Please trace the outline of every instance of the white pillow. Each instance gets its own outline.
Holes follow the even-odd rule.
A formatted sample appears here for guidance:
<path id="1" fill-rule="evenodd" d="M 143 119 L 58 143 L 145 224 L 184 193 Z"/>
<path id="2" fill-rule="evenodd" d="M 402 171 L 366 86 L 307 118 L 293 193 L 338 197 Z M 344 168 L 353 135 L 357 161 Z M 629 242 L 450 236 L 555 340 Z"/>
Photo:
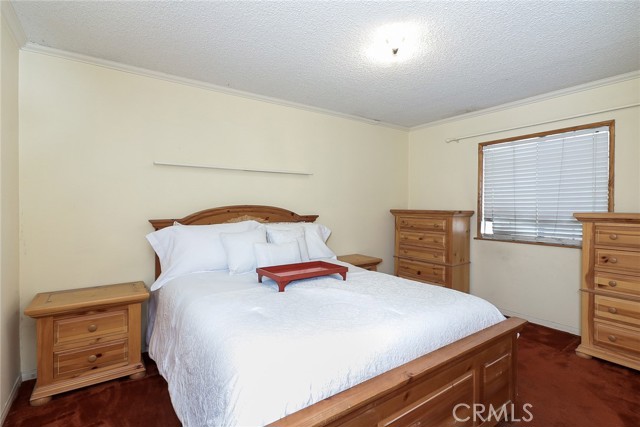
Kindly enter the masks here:
<path id="1" fill-rule="evenodd" d="M 321 238 L 323 242 L 327 241 L 332 231 L 327 227 L 323 225 L 318 223 L 300 222 L 283 222 L 281 223 L 272 223 L 266 224 L 268 229 L 289 230 L 293 228 L 297 228 L 302 226 L 305 230 L 305 232 L 314 232 Z"/>
<path id="2" fill-rule="evenodd" d="M 256 260 L 256 267 L 262 267 L 298 263 L 302 261 L 298 242 L 294 241 L 279 244 L 271 243 L 254 243 L 253 247 Z"/>
<path id="3" fill-rule="evenodd" d="M 256 270 L 256 258 L 253 249 L 254 243 L 266 243 L 266 229 L 262 226 L 256 229 L 239 233 L 221 233 L 220 237 L 223 245 L 226 252 L 229 269 L 230 274 L 240 274 L 250 272 Z"/>
<path id="4" fill-rule="evenodd" d="M 326 242 L 330 236 L 332 231 L 329 228 L 322 224 L 314 223 L 304 223 L 305 228 L 308 229 L 313 230 L 321 237 L 323 242 L 326 243 Z"/>
<path id="5" fill-rule="evenodd" d="M 305 235 L 309 257 L 310 260 L 313 260 L 325 258 L 331 258 L 336 259 L 337 257 L 335 253 L 327 246 L 320 236 L 313 232 L 306 232 Z"/>
<path id="6" fill-rule="evenodd" d="M 163 279 L 168 279 L 179 275 L 203 271 L 227 270 L 227 257 L 219 235 L 224 232 L 241 232 L 257 228 L 261 224 L 255 221 L 245 221 L 236 223 L 207 225 L 196 225 L 192 226 L 178 225 L 170 226 L 148 234 L 146 237 L 158 256 L 161 266 Z"/>
<path id="7" fill-rule="evenodd" d="M 288 230 L 280 229 L 274 229 L 267 226 L 267 236 L 268 242 L 276 244 L 282 244 L 290 242 L 297 242 L 299 248 L 300 260 L 306 262 L 310 260 L 305 235 L 305 230 L 302 226 L 292 227 Z"/>
<path id="8" fill-rule="evenodd" d="M 268 230 L 286 230 L 291 231 L 302 226 L 305 231 L 305 239 L 309 260 L 325 258 L 337 258 L 335 254 L 325 243 L 331 234 L 331 230 L 327 227 L 321 224 L 304 222 L 299 222 L 297 223 L 271 223 L 266 225 Z"/>

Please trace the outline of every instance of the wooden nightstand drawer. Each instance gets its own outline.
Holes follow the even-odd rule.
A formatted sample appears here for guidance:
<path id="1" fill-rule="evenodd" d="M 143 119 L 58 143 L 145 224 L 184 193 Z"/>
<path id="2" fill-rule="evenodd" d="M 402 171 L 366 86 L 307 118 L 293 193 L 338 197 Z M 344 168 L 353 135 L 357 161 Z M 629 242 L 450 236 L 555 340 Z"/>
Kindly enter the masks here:
<path id="1" fill-rule="evenodd" d="M 438 248 L 446 248 L 446 235 L 442 233 L 430 232 L 404 231 L 400 231 L 399 234 L 400 245 L 417 245 Z"/>
<path id="2" fill-rule="evenodd" d="M 399 228 L 402 230 L 416 230 L 439 231 L 446 231 L 447 227 L 447 219 L 431 218 L 422 218 L 404 217 L 400 217 L 399 220 Z"/>
<path id="3" fill-rule="evenodd" d="M 398 276 L 426 282 L 430 282 L 436 284 L 442 284 L 446 283 L 446 267 L 441 265 L 421 263 L 408 261 L 403 259 L 399 259 L 398 262 L 399 269 Z"/>
<path id="4" fill-rule="evenodd" d="M 54 319 L 54 345 L 57 345 L 80 340 L 97 338 L 115 334 L 123 334 L 128 331 L 127 310 L 113 310 L 104 312 L 60 318 Z"/>
<path id="5" fill-rule="evenodd" d="M 85 372 L 92 371 L 103 368 L 121 366 L 127 365 L 128 359 L 128 346 L 126 340 L 120 340 L 106 344 L 59 352 L 54 353 L 54 378 L 62 378 L 78 376 Z"/>
<path id="6" fill-rule="evenodd" d="M 611 270 L 613 269 L 618 270 L 628 270 L 632 272 L 640 272 L 640 252 L 622 251 L 596 248 L 595 252 L 596 262 L 596 268 Z"/>
<path id="7" fill-rule="evenodd" d="M 635 326 L 640 326 L 640 302 L 633 301 L 597 295 L 596 294 L 594 299 L 595 309 L 595 316 L 599 318 L 607 319 L 619 322 L 628 323 Z"/>
<path id="8" fill-rule="evenodd" d="M 409 246 L 404 245 L 401 243 L 398 251 L 398 255 L 401 256 L 429 262 L 444 263 L 446 262 L 446 255 L 444 249 L 426 248 L 416 248 Z"/>
<path id="9" fill-rule="evenodd" d="M 613 347 L 633 352 L 640 353 L 640 330 L 633 328 L 625 328 L 595 321 L 594 324 L 594 342 L 598 345 L 608 347 Z"/>
<path id="10" fill-rule="evenodd" d="M 631 247 L 640 248 L 640 231 L 636 228 L 625 228 L 615 227 L 597 226 L 595 240 L 596 245 L 604 245 L 622 247 Z"/>

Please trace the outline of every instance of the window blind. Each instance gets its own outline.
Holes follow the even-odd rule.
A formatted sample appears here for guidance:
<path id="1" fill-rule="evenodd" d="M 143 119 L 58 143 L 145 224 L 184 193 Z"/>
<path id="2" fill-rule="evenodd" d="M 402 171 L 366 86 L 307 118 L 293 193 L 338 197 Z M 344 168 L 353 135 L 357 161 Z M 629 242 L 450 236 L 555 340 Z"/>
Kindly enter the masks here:
<path id="1" fill-rule="evenodd" d="M 538 137 L 486 145 L 482 147 L 483 164 L 482 187 L 482 208 L 481 229 L 482 237 L 488 239 L 540 242 L 576 246 L 581 245 L 582 231 L 581 225 L 573 216 L 573 212 L 607 212 L 609 204 L 609 149 L 610 133 L 608 125 Z"/>

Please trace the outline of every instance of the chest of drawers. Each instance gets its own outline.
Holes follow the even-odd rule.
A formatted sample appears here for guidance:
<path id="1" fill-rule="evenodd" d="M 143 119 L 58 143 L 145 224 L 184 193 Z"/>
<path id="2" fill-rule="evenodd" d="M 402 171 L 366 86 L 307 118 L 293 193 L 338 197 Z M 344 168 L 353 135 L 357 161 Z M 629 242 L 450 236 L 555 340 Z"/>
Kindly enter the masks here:
<path id="1" fill-rule="evenodd" d="M 575 217 L 583 224 L 583 234 L 581 290 L 581 344 L 575 351 L 580 357 L 596 357 L 636 369 L 640 370 L 640 214 L 608 213 L 575 213 Z"/>
<path id="2" fill-rule="evenodd" d="M 40 405 L 49 401 L 52 395 L 104 381 L 128 375 L 132 378 L 144 377 L 145 368 L 141 358 L 141 303 L 148 298 L 149 294 L 143 282 L 126 283 L 65 291 L 39 293 L 25 310 L 25 314 L 36 319 L 37 341 L 37 381 L 30 399 L 32 405 Z"/>
<path id="3" fill-rule="evenodd" d="M 390 210 L 395 217 L 395 272 L 397 276 L 438 285 L 465 292 L 469 292 L 469 277 L 470 219 L 474 211 L 415 210 Z"/>

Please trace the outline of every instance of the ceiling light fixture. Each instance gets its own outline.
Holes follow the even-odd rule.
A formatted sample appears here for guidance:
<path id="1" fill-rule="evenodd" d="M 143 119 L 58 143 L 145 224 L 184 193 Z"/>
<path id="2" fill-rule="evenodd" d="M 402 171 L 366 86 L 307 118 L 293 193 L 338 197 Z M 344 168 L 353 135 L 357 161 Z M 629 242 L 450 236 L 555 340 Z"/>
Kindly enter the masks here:
<path id="1" fill-rule="evenodd" d="M 392 63 L 403 62 L 415 56 L 418 50 L 419 33 L 417 25 L 410 23 L 394 23 L 381 26 L 373 33 L 373 43 L 366 48 L 366 56 L 375 62 L 384 63 Z"/>

